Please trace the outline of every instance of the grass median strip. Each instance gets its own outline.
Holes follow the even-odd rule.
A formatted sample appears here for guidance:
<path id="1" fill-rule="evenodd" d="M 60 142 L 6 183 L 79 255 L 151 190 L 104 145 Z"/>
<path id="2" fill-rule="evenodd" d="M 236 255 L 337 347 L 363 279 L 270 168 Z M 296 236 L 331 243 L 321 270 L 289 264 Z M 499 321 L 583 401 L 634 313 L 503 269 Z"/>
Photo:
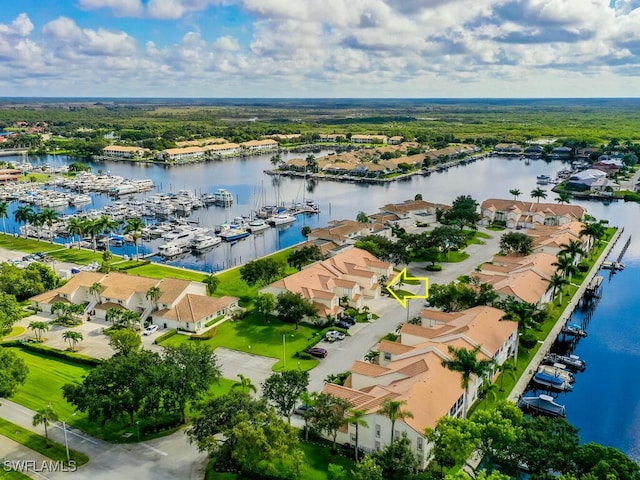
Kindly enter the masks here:
<path id="1" fill-rule="evenodd" d="M 0 434 L 37 452 L 55 461 L 66 461 L 66 453 L 65 446 L 51 440 L 48 440 L 44 437 L 0 417 Z M 75 461 L 77 466 L 83 465 L 89 461 L 89 457 L 80 452 L 70 449 L 70 458 Z"/>

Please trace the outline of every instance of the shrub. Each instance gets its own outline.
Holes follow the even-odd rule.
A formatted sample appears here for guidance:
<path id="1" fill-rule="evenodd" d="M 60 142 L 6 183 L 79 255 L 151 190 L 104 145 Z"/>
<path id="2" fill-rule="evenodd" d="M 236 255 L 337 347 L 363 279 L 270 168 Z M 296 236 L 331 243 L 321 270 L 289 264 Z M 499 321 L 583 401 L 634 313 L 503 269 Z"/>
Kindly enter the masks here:
<path id="1" fill-rule="evenodd" d="M 220 315 L 205 323 L 205 327 L 209 327 L 215 323 L 223 319 L 224 317 L 224 315 Z"/>
<path id="2" fill-rule="evenodd" d="M 217 329 L 218 328 L 214 327 L 201 334 L 193 335 L 189 339 L 192 340 L 198 341 L 211 339 L 216 333 Z"/>
<path id="3" fill-rule="evenodd" d="M 98 359 L 73 352 L 65 351 L 39 344 L 29 343 L 18 341 L 10 346 L 16 346 L 35 353 L 45 356 L 66 360 L 74 363 L 93 366 L 99 365 L 102 361 Z M 4 342 L 2 346 L 9 346 L 9 342 Z"/>
<path id="4" fill-rule="evenodd" d="M 440 265 L 428 265 L 424 268 L 428 271 L 437 272 L 442 271 L 442 266 Z"/>
<path id="5" fill-rule="evenodd" d="M 399 335 L 394 333 L 389 333 L 382 337 L 382 340 L 387 340 L 393 342 L 394 342 L 398 339 Z"/>
<path id="6" fill-rule="evenodd" d="M 306 352 L 300 351 L 301 352 L 297 352 L 294 356 L 299 359 L 304 360 L 313 360 L 314 358 L 314 357 Z"/>
<path id="7" fill-rule="evenodd" d="M 536 336 L 532 333 L 526 333 L 520 336 L 520 345 L 527 350 L 532 348 L 537 344 L 538 340 Z"/>
<path id="8" fill-rule="evenodd" d="M 582 273 L 584 273 L 588 271 L 589 269 L 590 268 L 588 263 L 586 262 L 580 262 L 577 266 L 578 270 Z"/>
<path id="9" fill-rule="evenodd" d="M 177 330 L 176 329 L 172 329 L 157 337 L 154 341 L 155 344 L 158 344 L 164 341 L 177 334 Z"/>

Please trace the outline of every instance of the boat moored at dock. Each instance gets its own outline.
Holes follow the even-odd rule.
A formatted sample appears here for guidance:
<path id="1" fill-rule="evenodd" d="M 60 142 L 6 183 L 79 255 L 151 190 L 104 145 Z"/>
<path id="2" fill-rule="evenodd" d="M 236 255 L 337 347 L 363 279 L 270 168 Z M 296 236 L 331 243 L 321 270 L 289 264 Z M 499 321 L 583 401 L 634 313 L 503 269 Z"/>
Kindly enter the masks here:
<path id="1" fill-rule="evenodd" d="M 539 371 L 533 376 L 532 380 L 537 386 L 542 387 L 549 390 L 560 391 L 569 391 L 573 388 L 571 384 L 556 376 L 548 374 L 549 373 Z"/>
<path id="2" fill-rule="evenodd" d="M 518 402 L 518 406 L 526 413 L 548 415 L 554 417 L 566 417 L 566 410 L 564 405 L 559 404 L 554 401 L 553 397 L 543 394 L 537 396 L 525 397 L 521 397 Z"/>
<path id="3" fill-rule="evenodd" d="M 552 365 L 557 363 L 562 364 L 566 366 L 571 369 L 582 371 L 586 369 L 586 362 L 578 357 L 577 355 L 567 355 L 569 356 L 555 354 L 553 353 L 548 353 L 544 358 L 543 363 L 548 365 Z"/>

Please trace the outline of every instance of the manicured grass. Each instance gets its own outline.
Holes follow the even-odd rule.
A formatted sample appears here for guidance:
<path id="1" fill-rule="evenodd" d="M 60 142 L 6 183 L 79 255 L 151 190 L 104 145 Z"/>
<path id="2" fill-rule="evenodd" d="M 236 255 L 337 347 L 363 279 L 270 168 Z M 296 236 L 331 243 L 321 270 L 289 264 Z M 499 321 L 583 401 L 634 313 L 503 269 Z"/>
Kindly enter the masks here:
<path id="1" fill-rule="evenodd" d="M 80 264 L 88 264 L 95 261 L 101 264 L 102 260 L 102 253 L 98 252 L 93 252 L 89 250 L 73 248 L 65 248 L 49 252 L 47 255 L 59 261 Z M 117 261 L 119 257 L 114 255 L 113 259 Z"/>
<path id="2" fill-rule="evenodd" d="M 0 247 L 10 250 L 21 251 L 26 253 L 47 252 L 62 248 L 62 246 L 58 244 L 52 244 L 48 242 L 40 241 L 28 238 L 20 237 L 15 237 L 12 235 L 0 234 Z"/>
<path id="3" fill-rule="evenodd" d="M 167 277 L 202 282 L 207 277 L 203 273 L 189 270 L 150 263 L 139 267 L 131 268 L 126 271 L 128 273 L 134 275 L 142 276 L 159 279 L 162 279 Z"/>
<path id="4" fill-rule="evenodd" d="M 487 230 L 499 232 L 500 231 L 504 231 L 506 228 L 507 227 L 497 226 L 489 226 L 488 225 Z"/>
<path id="5" fill-rule="evenodd" d="M 32 477 L 30 477 L 20 472 L 13 470 L 7 471 L 3 468 L 1 469 L 0 470 L 0 480 L 28 480 Z"/>
<path id="6" fill-rule="evenodd" d="M 50 440 L 47 441 L 44 437 L 0 417 L 0 434 L 37 452 L 55 461 L 62 461 L 66 462 L 67 459 L 65 446 Z M 70 449 L 69 453 L 72 460 L 75 460 L 77 466 L 81 466 L 88 462 L 89 458 L 85 455 L 77 451 Z M 50 429 L 55 427 L 51 424 Z"/>
<path id="7" fill-rule="evenodd" d="M 14 326 L 9 332 L 4 335 L 0 335 L 0 338 L 9 338 L 15 336 L 21 335 L 22 334 L 26 331 L 25 327 L 19 326 Z M 31 313 L 29 312 L 25 312 L 29 315 L 31 315 Z"/>
<path id="8" fill-rule="evenodd" d="M 485 239 L 490 239 L 493 237 L 483 232 L 477 231 L 475 233 L 475 237 Z"/>
<path id="9" fill-rule="evenodd" d="M 444 263 L 456 263 L 461 262 L 467 259 L 470 255 L 467 253 L 463 251 L 449 251 L 442 261 Z"/>
<path id="10" fill-rule="evenodd" d="M 216 327 L 216 334 L 210 339 L 202 341 L 214 348 L 223 347 L 231 349 L 278 359 L 273 368 L 275 372 L 282 368 L 283 345 L 283 335 L 285 335 L 286 368 L 299 368 L 306 371 L 312 369 L 318 364 L 318 360 L 300 360 L 294 357 L 295 353 L 305 349 L 316 339 L 321 339 L 321 331 L 306 324 L 301 324 L 297 331 L 293 324 L 283 322 L 273 316 L 269 316 L 270 323 L 266 323 L 262 314 L 252 313 L 240 321 L 228 321 Z M 161 343 L 162 346 L 173 345 L 191 341 L 188 336 L 179 334 L 173 336 Z"/>

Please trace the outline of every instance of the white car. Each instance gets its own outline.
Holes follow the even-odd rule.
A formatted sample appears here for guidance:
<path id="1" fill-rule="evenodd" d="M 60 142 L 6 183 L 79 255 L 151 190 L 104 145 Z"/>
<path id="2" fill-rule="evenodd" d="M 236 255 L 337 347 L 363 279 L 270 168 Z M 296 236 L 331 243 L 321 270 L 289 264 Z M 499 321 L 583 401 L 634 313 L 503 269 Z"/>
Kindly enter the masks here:
<path id="1" fill-rule="evenodd" d="M 331 330 L 332 331 L 328 331 L 325 335 L 325 338 L 331 341 L 338 340 L 344 340 L 345 336 L 345 334 L 337 331 Z"/>
<path id="2" fill-rule="evenodd" d="M 146 335 L 150 335 L 158 330 L 158 326 L 154 324 L 147 326 L 144 330 L 143 334 Z"/>

